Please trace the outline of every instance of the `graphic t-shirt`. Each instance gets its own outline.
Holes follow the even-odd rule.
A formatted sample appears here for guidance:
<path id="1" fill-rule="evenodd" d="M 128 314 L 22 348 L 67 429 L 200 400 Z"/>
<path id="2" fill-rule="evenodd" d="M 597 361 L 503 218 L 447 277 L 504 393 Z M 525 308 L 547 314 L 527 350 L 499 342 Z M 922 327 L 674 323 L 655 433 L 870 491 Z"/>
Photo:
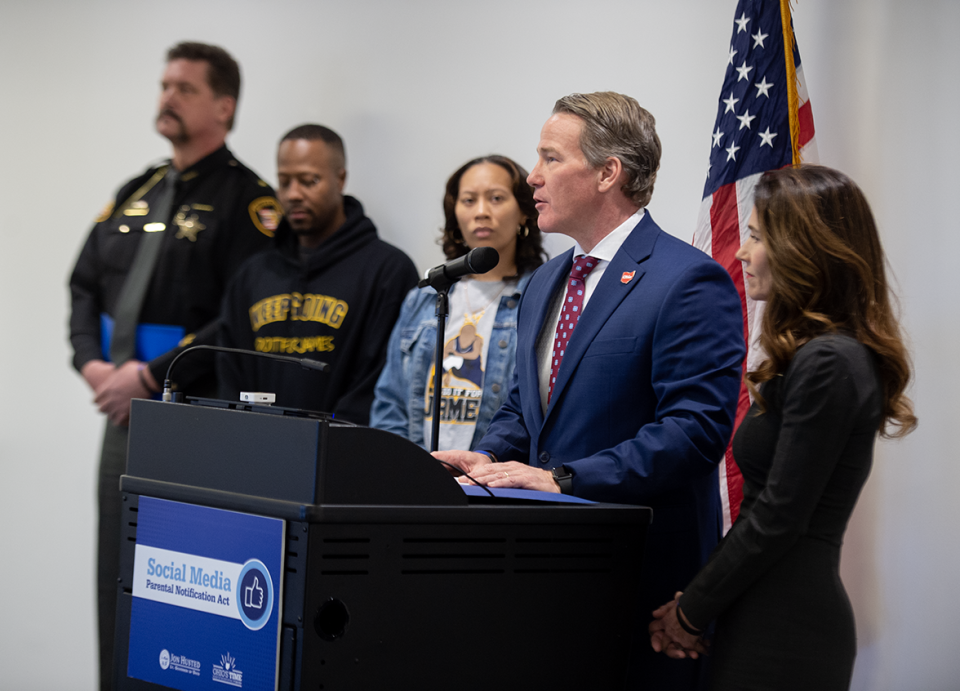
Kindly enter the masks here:
<path id="1" fill-rule="evenodd" d="M 515 282 L 483 282 L 467 278 L 450 295 L 449 315 L 445 331 L 444 343 L 440 419 L 439 449 L 470 449 L 480 408 L 488 347 L 501 297 L 515 287 Z M 429 449 L 431 444 L 433 397 L 435 370 L 431 365 L 424 403 L 424 445 Z"/>

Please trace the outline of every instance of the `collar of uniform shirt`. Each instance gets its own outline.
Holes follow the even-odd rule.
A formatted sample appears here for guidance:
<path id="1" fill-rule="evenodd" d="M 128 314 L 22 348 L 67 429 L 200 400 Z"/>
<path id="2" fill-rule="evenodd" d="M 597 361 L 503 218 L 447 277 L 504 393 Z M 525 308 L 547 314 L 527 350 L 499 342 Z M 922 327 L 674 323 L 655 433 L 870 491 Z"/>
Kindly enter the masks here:
<path id="1" fill-rule="evenodd" d="M 638 225 L 646 211 L 642 208 L 602 239 L 589 254 L 599 260 L 598 265 L 587 276 L 585 280 L 585 290 L 583 308 L 585 309 L 606 268 L 634 228 Z M 579 244 L 575 242 L 573 250 L 575 257 L 587 254 Z"/>

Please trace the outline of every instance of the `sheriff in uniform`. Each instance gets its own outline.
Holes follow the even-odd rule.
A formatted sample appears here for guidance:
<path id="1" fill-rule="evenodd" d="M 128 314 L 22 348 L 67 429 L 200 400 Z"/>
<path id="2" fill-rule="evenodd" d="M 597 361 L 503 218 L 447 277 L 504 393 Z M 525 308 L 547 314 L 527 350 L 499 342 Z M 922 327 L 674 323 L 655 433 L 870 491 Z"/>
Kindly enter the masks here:
<path id="1" fill-rule="evenodd" d="M 241 82 L 237 63 L 221 48 L 196 43 L 181 43 L 168 51 L 156 127 L 172 144 L 173 158 L 127 182 L 97 220 L 82 249 L 70 281 L 72 304 L 70 336 L 74 351 L 73 363 L 93 391 L 95 403 L 108 418 L 99 470 L 99 503 L 100 509 L 98 583 L 101 688 L 111 688 L 120 526 L 119 476 L 125 471 L 127 427 L 131 399 L 149 397 L 159 390 L 171 359 L 187 345 L 215 342 L 221 298 L 229 279 L 244 260 L 269 245 L 282 213 L 271 187 L 235 158 L 224 142 L 232 125 Z M 212 357 L 194 356 L 179 363 L 175 379 L 191 395 L 213 395 L 217 389 Z"/>

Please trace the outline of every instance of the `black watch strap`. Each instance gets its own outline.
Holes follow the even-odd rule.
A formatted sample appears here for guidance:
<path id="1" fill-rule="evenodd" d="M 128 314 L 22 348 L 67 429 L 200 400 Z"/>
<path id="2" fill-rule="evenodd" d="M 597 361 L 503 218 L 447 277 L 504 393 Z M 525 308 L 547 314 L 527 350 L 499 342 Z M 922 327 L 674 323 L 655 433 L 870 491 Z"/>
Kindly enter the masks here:
<path id="1" fill-rule="evenodd" d="M 566 494 L 572 494 L 572 475 L 565 466 L 562 465 L 551 470 L 554 479 L 560 487 L 561 493 Z"/>

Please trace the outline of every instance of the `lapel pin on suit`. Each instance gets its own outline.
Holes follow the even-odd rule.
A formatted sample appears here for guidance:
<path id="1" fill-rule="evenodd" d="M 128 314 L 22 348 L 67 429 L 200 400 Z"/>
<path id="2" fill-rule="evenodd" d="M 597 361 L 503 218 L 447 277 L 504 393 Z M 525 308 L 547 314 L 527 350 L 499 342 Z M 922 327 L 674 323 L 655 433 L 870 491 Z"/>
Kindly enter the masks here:
<path id="1" fill-rule="evenodd" d="M 623 272 L 620 280 L 622 284 L 627 284 L 635 277 L 636 270 L 628 272 Z"/>

